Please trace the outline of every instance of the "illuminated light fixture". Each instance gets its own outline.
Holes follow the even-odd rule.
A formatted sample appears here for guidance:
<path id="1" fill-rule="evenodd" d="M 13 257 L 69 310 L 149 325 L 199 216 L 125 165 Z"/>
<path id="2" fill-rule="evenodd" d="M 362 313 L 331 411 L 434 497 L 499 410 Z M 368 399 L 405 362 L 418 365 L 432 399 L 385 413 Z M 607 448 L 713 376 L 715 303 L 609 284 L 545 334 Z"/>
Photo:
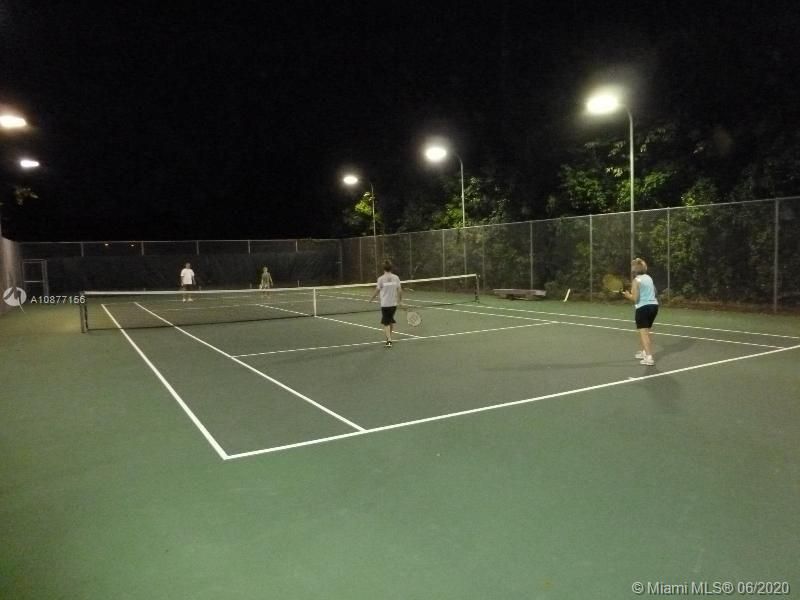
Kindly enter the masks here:
<path id="1" fill-rule="evenodd" d="M 359 178 L 356 176 L 352 174 L 348 174 L 344 176 L 342 180 L 344 184 L 349 185 L 355 185 L 359 182 Z"/>
<path id="2" fill-rule="evenodd" d="M 607 93 L 603 93 L 591 97 L 588 101 L 586 105 L 587 110 L 592 114 L 608 114 L 617 111 L 620 107 L 620 102 L 617 96 Z"/>
<path id="3" fill-rule="evenodd" d="M 0 117 L 0 127 L 7 129 L 17 129 L 26 127 L 27 123 L 25 119 L 16 115 L 10 114 L 2 114 Z"/>
<path id="4" fill-rule="evenodd" d="M 424 154 L 427 159 L 433 162 L 440 162 L 446 158 L 448 153 L 446 148 L 437 145 L 433 145 L 426 148 Z"/>
<path id="5" fill-rule="evenodd" d="M 30 169 L 37 168 L 41 165 L 38 161 L 31 159 L 21 159 L 19 162 L 20 167 L 24 169 Z"/>

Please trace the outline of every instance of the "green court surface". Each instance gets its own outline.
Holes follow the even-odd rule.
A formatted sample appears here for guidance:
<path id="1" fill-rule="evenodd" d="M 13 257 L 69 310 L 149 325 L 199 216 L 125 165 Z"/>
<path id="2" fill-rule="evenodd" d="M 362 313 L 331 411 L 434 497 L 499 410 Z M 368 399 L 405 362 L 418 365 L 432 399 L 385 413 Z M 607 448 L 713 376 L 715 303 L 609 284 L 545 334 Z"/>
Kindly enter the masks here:
<path id="1" fill-rule="evenodd" d="M 633 583 L 675 585 L 696 582 L 789 582 L 792 594 L 800 593 L 800 318 L 662 308 L 655 326 L 655 367 L 638 365 L 631 307 L 617 305 L 487 300 L 427 309 L 420 328 L 401 324 L 393 349 L 383 348 L 376 313 L 82 333 L 76 306 L 33 306 L 0 317 L 2 484 L 0 500 L 0 597 L 12 599 L 577 599 L 633 599 Z"/>

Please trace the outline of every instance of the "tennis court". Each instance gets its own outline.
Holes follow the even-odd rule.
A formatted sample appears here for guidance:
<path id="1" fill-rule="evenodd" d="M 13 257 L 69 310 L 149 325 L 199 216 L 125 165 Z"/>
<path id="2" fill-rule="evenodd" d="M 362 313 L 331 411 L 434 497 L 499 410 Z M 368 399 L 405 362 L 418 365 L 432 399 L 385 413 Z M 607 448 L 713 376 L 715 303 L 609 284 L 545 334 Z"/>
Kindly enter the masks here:
<path id="1" fill-rule="evenodd" d="M 634 582 L 797 581 L 800 406 L 796 365 L 800 351 L 800 321 L 795 317 L 662 308 L 655 329 L 656 366 L 638 365 L 630 307 L 621 304 L 457 298 L 420 304 L 421 326 L 399 325 L 394 348 L 385 349 L 374 303 L 364 311 L 320 310 L 315 292 L 311 309 L 273 297 L 254 301 L 264 309 L 317 315 L 311 318 L 233 318 L 228 322 L 202 323 L 202 301 L 121 297 L 103 300 L 86 335 L 76 306 L 34 306 L 2 318 L 4 379 L 4 557 L 12 575 L 1 584 L 4 598 L 626 598 Z"/>

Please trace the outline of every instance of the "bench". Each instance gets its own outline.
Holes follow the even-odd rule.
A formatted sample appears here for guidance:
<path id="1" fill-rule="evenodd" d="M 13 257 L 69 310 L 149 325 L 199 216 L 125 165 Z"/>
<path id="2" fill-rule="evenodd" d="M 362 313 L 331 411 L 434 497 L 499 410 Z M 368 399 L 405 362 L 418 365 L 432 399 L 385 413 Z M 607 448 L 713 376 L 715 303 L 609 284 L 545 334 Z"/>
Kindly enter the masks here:
<path id="1" fill-rule="evenodd" d="M 546 297 L 546 293 L 544 290 L 532 289 L 494 289 L 493 291 L 494 295 L 511 300 L 520 299 L 532 300 Z"/>

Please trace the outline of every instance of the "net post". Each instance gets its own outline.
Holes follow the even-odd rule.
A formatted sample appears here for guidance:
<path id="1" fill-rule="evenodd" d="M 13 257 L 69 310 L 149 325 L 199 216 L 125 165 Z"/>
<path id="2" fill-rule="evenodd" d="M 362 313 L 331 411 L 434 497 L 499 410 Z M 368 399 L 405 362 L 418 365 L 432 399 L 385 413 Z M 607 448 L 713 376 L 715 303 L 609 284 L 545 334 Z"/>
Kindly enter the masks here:
<path id="1" fill-rule="evenodd" d="M 318 290 L 316 287 L 312 289 L 313 316 L 316 317 L 318 316 L 317 303 L 317 294 Z"/>
<path id="2" fill-rule="evenodd" d="M 79 315 L 81 326 L 81 333 L 88 333 L 88 313 L 87 304 L 85 301 L 79 304 Z M 85 293 L 81 291 L 80 297 L 85 299 Z"/>

